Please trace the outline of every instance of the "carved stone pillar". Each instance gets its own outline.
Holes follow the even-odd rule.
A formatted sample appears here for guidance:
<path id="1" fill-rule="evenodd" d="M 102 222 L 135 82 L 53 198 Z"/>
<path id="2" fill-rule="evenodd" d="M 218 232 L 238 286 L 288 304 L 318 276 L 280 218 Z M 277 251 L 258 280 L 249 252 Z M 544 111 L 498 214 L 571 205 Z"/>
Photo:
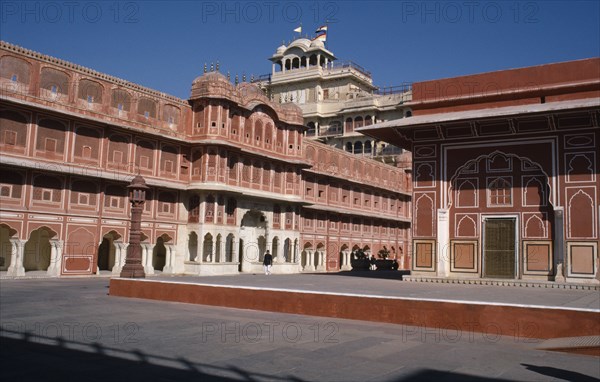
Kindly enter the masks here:
<path id="1" fill-rule="evenodd" d="M 326 269 L 326 265 L 325 261 L 326 257 L 326 253 L 323 249 L 322 251 L 318 251 L 319 259 L 319 263 L 317 269 L 318 270 L 325 271 Z"/>
<path id="2" fill-rule="evenodd" d="M 232 240 L 232 246 L 231 250 L 232 252 L 232 262 L 237 263 L 239 263 L 239 257 L 238 244 L 237 246 L 235 240 Z"/>
<path id="3" fill-rule="evenodd" d="M 198 239 L 197 257 L 193 260 L 200 263 L 202 263 L 204 262 L 204 238 L 199 236 Z"/>
<path id="4" fill-rule="evenodd" d="M 211 263 L 215 263 L 216 261 L 216 239 L 213 239 L 211 245 L 210 257 L 210 261 Z"/>
<path id="5" fill-rule="evenodd" d="M 342 252 L 342 259 L 341 270 L 351 270 L 352 268 L 351 269 L 350 251 L 346 250 Z"/>
<path id="6" fill-rule="evenodd" d="M 314 252 L 311 250 L 306 250 L 306 264 L 304 268 L 305 271 L 314 271 L 315 269 L 313 262 L 314 262 Z"/>
<path id="7" fill-rule="evenodd" d="M 62 259 L 63 240 L 50 239 L 51 253 L 50 264 L 47 270 L 48 276 L 58 277 L 61 273 Z"/>
<path id="8" fill-rule="evenodd" d="M 151 275 L 155 274 L 153 266 L 153 254 L 154 244 L 144 243 L 145 244 L 141 244 L 142 254 L 142 262 L 144 270 L 146 275 Z"/>
<path id="9" fill-rule="evenodd" d="M 118 242 L 112 242 L 115 246 L 115 262 L 113 267 L 111 271 L 113 275 L 119 275 L 125 263 L 126 258 L 126 254 L 128 243 Z"/>
<path id="10" fill-rule="evenodd" d="M 176 254 L 176 247 L 172 244 L 165 244 L 166 252 L 165 267 L 164 265 L 163 272 L 165 274 L 172 274 L 173 272 L 173 268 L 174 258 Z"/>
<path id="11" fill-rule="evenodd" d="M 125 263 L 121 272 L 120 277 L 127 278 L 145 278 L 144 268 L 142 264 L 142 248 L 140 244 L 141 238 L 141 223 L 145 200 L 145 193 L 148 188 L 145 183 L 144 179 L 141 175 L 137 175 L 127 187 L 129 192 L 129 197 L 131 204 L 131 216 L 129 238 L 129 245 L 127 248 L 127 253 Z"/>
<path id="12" fill-rule="evenodd" d="M 11 257 L 10 264 L 7 270 L 7 276 L 25 276 L 25 271 L 23 263 L 24 259 L 24 248 L 26 241 L 19 239 L 9 239 L 11 244 Z"/>

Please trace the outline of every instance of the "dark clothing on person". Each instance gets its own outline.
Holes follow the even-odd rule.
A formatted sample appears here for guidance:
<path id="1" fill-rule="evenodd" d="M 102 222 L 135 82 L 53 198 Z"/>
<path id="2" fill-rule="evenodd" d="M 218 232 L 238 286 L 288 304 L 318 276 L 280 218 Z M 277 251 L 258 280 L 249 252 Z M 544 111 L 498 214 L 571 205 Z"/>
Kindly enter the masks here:
<path id="1" fill-rule="evenodd" d="M 273 259 L 271 254 L 267 252 L 264 256 L 263 265 L 272 265 L 272 261 Z"/>

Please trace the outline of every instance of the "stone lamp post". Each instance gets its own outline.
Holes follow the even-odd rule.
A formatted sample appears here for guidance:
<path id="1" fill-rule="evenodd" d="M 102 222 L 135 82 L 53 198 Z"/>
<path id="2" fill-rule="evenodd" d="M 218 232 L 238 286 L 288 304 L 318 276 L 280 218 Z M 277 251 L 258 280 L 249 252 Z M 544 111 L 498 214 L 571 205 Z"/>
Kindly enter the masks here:
<path id="1" fill-rule="evenodd" d="M 145 278 L 145 273 L 142 264 L 142 249 L 140 244 L 141 228 L 141 218 L 145 202 L 146 190 L 149 188 L 146 184 L 144 179 L 141 175 L 137 175 L 127 187 L 129 191 L 129 197 L 132 207 L 129 240 L 129 245 L 127 249 L 125 264 L 120 274 L 121 278 Z"/>

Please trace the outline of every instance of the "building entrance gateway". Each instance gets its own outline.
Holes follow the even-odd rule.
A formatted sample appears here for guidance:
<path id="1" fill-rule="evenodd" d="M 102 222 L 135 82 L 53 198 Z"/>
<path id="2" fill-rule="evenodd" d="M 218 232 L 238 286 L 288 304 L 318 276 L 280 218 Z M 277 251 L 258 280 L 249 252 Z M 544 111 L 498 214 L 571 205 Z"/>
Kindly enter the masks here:
<path id="1" fill-rule="evenodd" d="M 490 278 L 500 278 L 515 279 L 517 274 L 516 269 L 517 260 L 516 243 L 516 217 L 488 217 L 483 220 L 484 241 L 483 250 L 483 277 Z"/>
<path id="2" fill-rule="evenodd" d="M 239 272 L 247 272 L 260 271 L 259 265 L 261 261 L 267 248 L 267 222 L 263 212 L 256 210 L 250 210 L 243 215 L 239 233 L 240 237 L 240 261 Z"/>

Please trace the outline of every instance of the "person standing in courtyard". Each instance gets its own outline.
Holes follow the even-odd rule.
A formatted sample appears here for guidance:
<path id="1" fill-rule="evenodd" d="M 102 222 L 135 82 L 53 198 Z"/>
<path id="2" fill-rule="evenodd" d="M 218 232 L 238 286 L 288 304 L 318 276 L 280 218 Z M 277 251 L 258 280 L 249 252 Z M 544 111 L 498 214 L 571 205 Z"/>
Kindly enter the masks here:
<path id="1" fill-rule="evenodd" d="M 370 270 L 375 270 L 377 269 L 376 264 L 376 259 L 374 255 L 370 254 L 370 261 L 369 259 L 370 266 Z"/>
<path id="2" fill-rule="evenodd" d="M 272 260 L 272 256 L 269 251 L 270 250 L 267 250 L 264 256 L 263 264 L 265 275 L 269 275 L 271 274 Z"/>

